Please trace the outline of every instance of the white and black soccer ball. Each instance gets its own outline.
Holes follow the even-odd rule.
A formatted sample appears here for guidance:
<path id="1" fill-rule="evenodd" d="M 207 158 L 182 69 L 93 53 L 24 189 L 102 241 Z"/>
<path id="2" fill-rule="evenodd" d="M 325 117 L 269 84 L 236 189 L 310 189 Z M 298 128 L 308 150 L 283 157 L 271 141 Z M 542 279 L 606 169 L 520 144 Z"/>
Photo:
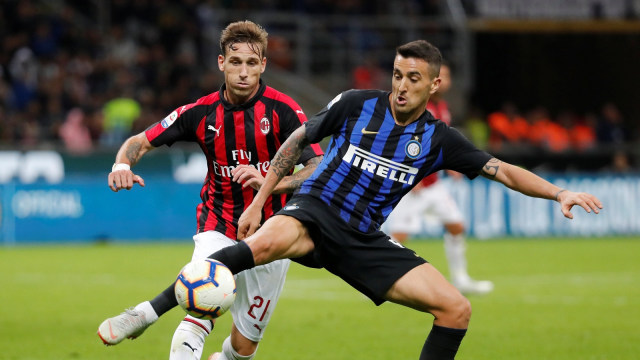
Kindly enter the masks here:
<path id="1" fill-rule="evenodd" d="M 234 277 L 230 270 L 222 263 L 212 259 L 206 259 L 193 261 L 187 264 L 181 271 L 178 276 L 175 286 L 175 295 L 179 305 L 190 315 L 197 318 L 210 320 L 218 317 L 225 313 L 231 306 L 235 300 L 236 292 L 236 285 Z"/>

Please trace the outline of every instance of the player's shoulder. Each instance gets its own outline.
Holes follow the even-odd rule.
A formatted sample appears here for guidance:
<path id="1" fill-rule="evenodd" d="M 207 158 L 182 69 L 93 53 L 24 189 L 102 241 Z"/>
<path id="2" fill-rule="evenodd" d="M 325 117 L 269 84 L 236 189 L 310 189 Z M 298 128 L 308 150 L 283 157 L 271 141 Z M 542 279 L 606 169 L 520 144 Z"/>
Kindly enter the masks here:
<path id="1" fill-rule="evenodd" d="M 211 105 L 219 101 L 220 99 L 220 92 L 218 91 L 214 91 L 216 92 L 211 93 L 200 98 L 193 104 L 195 105 Z"/>
<path id="2" fill-rule="evenodd" d="M 266 98 L 271 99 L 277 102 L 281 103 L 294 110 L 294 111 L 301 110 L 300 105 L 292 98 L 288 95 L 269 86 L 265 86 L 265 90 L 262 96 Z"/>

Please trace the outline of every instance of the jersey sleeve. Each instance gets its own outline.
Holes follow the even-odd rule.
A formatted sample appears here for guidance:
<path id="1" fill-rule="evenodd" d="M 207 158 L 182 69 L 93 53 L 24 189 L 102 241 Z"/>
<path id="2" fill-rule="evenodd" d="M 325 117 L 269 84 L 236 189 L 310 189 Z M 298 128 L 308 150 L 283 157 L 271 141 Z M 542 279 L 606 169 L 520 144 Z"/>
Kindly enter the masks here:
<path id="1" fill-rule="evenodd" d="M 145 132 L 145 134 L 150 143 L 155 147 L 166 145 L 170 146 L 177 141 L 197 141 L 196 131 L 201 121 L 206 115 L 206 105 L 189 104 L 176 109 L 162 120 L 149 127 Z"/>
<path id="2" fill-rule="evenodd" d="M 324 138 L 338 132 L 343 125 L 346 119 L 349 115 L 355 101 L 356 90 L 349 90 L 338 95 L 324 108 L 310 119 L 306 125 L 306 133 L 307 137 L 312 144 L 320 141 Z"/>
<path id="3" fill-rule="evenodd" d="M 289 102 L 289 106 L 284 107 L 279 113 L 281 130 L 280 134 L 282 143 L 297 129 L 303 124 L 307 122 L 307 118 L 306 115 L 295 101 L 291 100 Z M 310 159 L 324 154 L 321 148 L 316 142 L 304 148 L 298 162 L 299 164 L 303 164 Z"/>
<path id="4" fill-rule="evenodd" d="M 457 130 L 442 124 L 446 128 L 443 140 L 443 164 L 442 168 L 456 171 L 466 175 L 470 179 L 477 177 L 482 168 L 493 156 L 486 152 L 479 149 L 474 145 Z"/>

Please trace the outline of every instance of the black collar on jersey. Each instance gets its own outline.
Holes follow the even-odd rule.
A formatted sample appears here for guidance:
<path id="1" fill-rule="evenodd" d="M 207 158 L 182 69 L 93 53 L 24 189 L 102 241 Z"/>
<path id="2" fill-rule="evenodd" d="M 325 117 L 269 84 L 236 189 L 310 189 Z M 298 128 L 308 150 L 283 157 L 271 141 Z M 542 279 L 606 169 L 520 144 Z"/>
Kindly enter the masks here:
<path id="1" fill-rule="evenodd" d="M 223 105 L 225 110 L 230 111 L 238 111 L 252 108 L 259 99 L 261 98 L 265 91 L 266 87 L 261 78 L 259 81 L 259 87 L 257 93 L 250 99 L 246 102 L 242 104 L 232 104 L 227 101 L 224 97 L 224 92 L 226 89 L 226 85 L 227 84 L 223 83 L 219 91 L 221 101 Z"/>

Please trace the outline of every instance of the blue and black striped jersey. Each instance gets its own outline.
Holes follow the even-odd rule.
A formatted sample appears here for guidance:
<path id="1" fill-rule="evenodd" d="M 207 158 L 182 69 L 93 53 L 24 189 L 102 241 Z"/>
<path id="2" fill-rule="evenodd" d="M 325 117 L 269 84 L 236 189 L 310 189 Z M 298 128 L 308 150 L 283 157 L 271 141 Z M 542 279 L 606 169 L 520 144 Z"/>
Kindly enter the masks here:
<path id="1" fill-rule="evenodd" d="M 312 176 L 303 183 L 299 193 L 314 196 L 321 199 L 339 212 L 341 217 L 352 226 L 362 232 L 376 231 L 402 197 L 425 176 L 442 169 L 451 169 L 465 174 L 471 179 L 477 176 L 480 170 L 493 156 L 478 149 L 456 130 L 432 117 L 428 111 L 424 112 L 418 120 L 406 126 L 397 125 L 391 113 L 388 92 L 377 90 L 349 90 L 339 95 L 322 110 L 306 123 L 306 135 L 312 144 L 326 137 L 331 137 L 323 160 Z"/>

